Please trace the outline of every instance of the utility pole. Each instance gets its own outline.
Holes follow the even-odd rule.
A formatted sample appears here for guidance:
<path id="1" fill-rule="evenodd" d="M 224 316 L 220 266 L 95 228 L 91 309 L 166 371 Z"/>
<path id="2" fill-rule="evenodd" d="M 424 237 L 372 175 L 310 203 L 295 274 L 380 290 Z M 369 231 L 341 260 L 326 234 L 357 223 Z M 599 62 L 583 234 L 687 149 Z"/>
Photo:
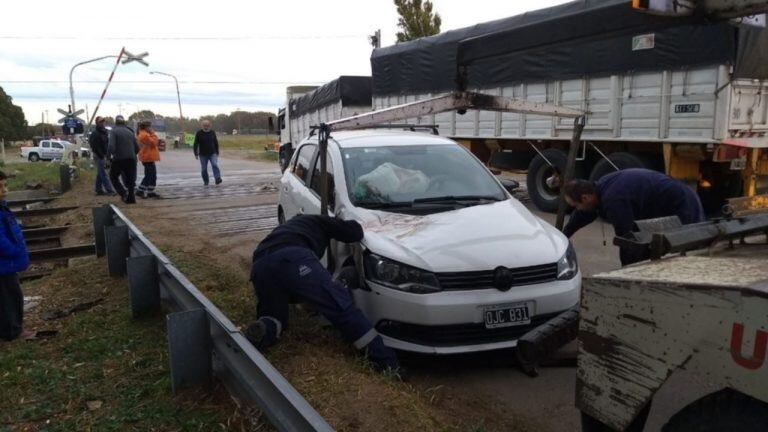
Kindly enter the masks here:
<path id="1" fill-rule="evenodd" d="M 180 139 L 179 146 L 184 145 L 185 138 L 184 125 L 184 119 L 182 111 L 182 107 L 180 97 L 180 92 L 179 87 L 178 80 L 176 76 L 172 74 L 158 71 L 150 71 L 150 74 L 156 74 L 168 76 L 174 79 L 176 87 L 177 97 L 179 112 L 180 130 L 181 128 L 180 135 Z"/>

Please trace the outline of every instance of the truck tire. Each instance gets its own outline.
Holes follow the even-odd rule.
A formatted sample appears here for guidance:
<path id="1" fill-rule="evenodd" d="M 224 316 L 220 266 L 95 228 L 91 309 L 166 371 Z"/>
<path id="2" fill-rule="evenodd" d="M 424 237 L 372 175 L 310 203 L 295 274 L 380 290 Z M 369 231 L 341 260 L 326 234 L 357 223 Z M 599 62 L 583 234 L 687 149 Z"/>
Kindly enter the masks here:
<path id="1" fill-rule="evenodd" d="M 40 158 L 38 154 L 36 153 L 30 153 L 28 156 L 28 160 L 31 162 L 36 162 L 40 160 Z"/>
<path id="2" fill-rule="evenodd" d="M 762 432 L 768 430 L 768 404 L 733 390 L 729 389 L 724 389 L 704 397 L 687 406 L 671 417 L 669 421 L 662 427 L 662 432 L 679 432 L 686 431 L 709 432 Z"/>
<path id="3" fill-rule="evenodd" d="M 621 152 L 609 154 L 608 157 L 620 170 L 631 168 L 643 168 L 647 167 L 645 162 L 639 157 L 629 153 Z M 615 172 L 616 170 L 608 161 L 602 158 L 594 165 L 590 175 L 589 180 L 593 182 L 598 180 L 608 174 Z"/>
<path id="4" fill-rule="evenodd" d="M 558 207 L 559 194 L 560 188 L 550 188 L 546 183 L 546 179 L 553 175 L 555 171 L 544 159 L 541 155 L 537 154 L 531 161 L 527 171 L 527 186 L 529 197 L 536 207 L 542 211 L 549 212 L 556 212 Z M 567 160 L 567 156 L 565 152 L 561 150 L 552 148 L 542 150 L 542 154 L 556 167 L 559 172 L 564 173 Z M 575 178 L 582 178 L 581 166 L 577 163 L 576 167 Z"/>

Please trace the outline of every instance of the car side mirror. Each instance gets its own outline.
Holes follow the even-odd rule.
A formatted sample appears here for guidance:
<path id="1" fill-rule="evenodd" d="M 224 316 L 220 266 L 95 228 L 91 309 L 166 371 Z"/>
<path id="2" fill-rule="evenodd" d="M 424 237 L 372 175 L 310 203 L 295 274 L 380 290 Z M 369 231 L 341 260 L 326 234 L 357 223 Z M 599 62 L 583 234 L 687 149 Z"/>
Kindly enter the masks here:
<path id="1" fill-rule="evenodd" d="M 511 194 L 513 194 L 516 189 L 520 186 L 518 181 L 509 179 L 500 179 L 500 181 L 503 187 Z"/>

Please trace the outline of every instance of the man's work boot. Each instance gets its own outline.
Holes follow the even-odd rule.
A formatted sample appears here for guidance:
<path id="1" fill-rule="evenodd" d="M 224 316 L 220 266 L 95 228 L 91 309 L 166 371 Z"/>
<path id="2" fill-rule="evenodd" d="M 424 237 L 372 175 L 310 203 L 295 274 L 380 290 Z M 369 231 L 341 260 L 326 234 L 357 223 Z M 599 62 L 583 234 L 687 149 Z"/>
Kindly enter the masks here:
<path id="1" fill-rule="evenodd" d="M 128 204 L 135 204 L 136 202 L 135 197 L 135 193 L 133 188 L 129 188 L 127 194 L 127 196 L 125 202 Z"/>
<path id="2" fill-rule="evenodd" d="M 400 365 L 394 350 L 384 345 L 381 335 L 377 337 L 364 348 L 366 355 L 373 365 L 374 370 L 385 375 L 390 375 L 397 380 L 406 381 L 405 371 Z"/>
<path id="3" fill-rule="evenodd" d="M 269 317 L 262 317 L 257 320 L 250 323 L 243 331 L 244 336 L 253 344 L 255 348 L 262 350 L 268 348 L 276 343 L 279 338 L 281 330 L 281 326 L 276 319 Z"/>

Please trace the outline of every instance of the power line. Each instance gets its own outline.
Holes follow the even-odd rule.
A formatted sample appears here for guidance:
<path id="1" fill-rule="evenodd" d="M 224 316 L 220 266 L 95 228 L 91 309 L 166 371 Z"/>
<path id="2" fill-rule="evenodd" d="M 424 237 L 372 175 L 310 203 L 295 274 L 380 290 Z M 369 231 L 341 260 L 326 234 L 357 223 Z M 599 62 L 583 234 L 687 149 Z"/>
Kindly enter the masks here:
<path id="1" fill-rule="evenodd" d="M 142 41 L 227 41 L 250 40 L 300 40 L 323 39 L 351 39 L 366 38 L 368 35 L 360 34 L 341 34 L 337 35 L 274 35 L 210 36 L 139 36 L 117 37 L 104 37 L 96 35 L 68 36 L 33 36 L 11 35 L 0 35 L 0 40 L 96 40 L 119 41 L 131 40 Z"/>
<path id="2" fill-rule="evenodd" d="M 233 84 L 238 85 L 311 85 L 324 83 L 324 81 L 303 81 L 299 84 L 297 82 L 277 81 L 187 81 L 179 80 L 179 84 L 221 84 L 228 85 Z M 68 84 L 70 81 L 62 80 L 6 80 L 0 79 L 0 83 L 9 84 Z M 112 84 L 158 84 L 167 85 L 166 81 L 140 80 L 114 80 Z M 104 80 L 80 80 L 78 81 L 71 81 L 76 84 L 103 84 Z"/>

